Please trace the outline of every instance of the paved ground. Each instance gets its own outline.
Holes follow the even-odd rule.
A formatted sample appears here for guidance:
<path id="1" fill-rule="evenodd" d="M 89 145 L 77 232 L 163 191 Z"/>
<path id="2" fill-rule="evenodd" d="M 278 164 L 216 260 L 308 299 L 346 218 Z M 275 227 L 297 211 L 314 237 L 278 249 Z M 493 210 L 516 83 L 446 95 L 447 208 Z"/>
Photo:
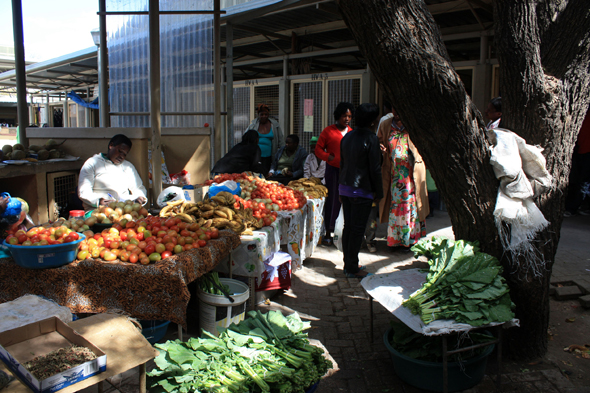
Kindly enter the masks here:
<path id="1" fill-rule="evenodd" d="M 374 309 L 374 340 L 370 341 L 370 323 L 368 298 L 357 279 L 347 279 L 342 272 L 342 254 L 335 249 L 321 246 L 312 257 L 305 261 L 303 269 L 293 274 L 291 290 L 275 296 L 268 303 L 259 305 L 262 310 L 278 309 L 288 313 L 296 311 L 304 318 L 313 322 L 309 337 L 323 343 L 334 363 L 334 369 L 322 380 L 317 391 L 322 393 L 353 392 L 422 392 L 401 380 L 394 372 L 389 352 L 383 346 L 383 334 L 389 326 L 393 316 L 376 302 Z M 589 344 L 590 313 L 578 305 L 578 300 L 558 301 L 552 300 L 549 352 L 544 358 L 527 364 L 504 361 L 502 379 L 502 392 L 590 392 L 590 360 L 563 351 L 564 345 L 577 344 Z M 590 217 L 576 216 L 565 219 L 563 227 L 552 280 L 556 287 L 574 281 L 590 285 Z M 416 266 L 411 253 L 401 251 L 391 252 L 383 241 L 379 241 L 377 254 L 370 254 L 364 249 L 361 254 L 361 262 L 370 272 L 377 273 L 388 272 Z M 427 219 L 427 229 L 430 234 L 453 235 L 447 213 L 436 211 L 435 217 Z M 111 381 L 120 391 L 129 393 L 138 391 L 137 382 L 137 369 L 117 377 Z M 465 392 L 474 393 L 486 393 L 496 391 L 491 375 L 495 375 L 495 363 L 492 358 L 483 382 Z M 166 338 L 176 339 L 176 326 L 171 325 Z M 105 392 L 118 391 L 107 384 Z M 84 392 L 97 392 L 95 387 Z M 380 235 L 384 237 L 384 228 L 380 228 Z M 424 378 L 429 378 L 428 373 L 424 372 Z"/>

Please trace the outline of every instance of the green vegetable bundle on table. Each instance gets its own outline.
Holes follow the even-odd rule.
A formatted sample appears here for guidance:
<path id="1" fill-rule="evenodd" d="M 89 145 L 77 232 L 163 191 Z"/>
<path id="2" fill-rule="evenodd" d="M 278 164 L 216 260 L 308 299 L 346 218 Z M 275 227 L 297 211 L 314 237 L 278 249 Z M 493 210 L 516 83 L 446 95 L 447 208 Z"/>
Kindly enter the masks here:
<path id="1" fill-rule="evenodd" d="M 430 239 L 423 239 L 411 248 L 415 255 L 423 255 L 429 258 L 428 262 L 430 266 L 426 281 L 420 289 L 412 294 L 403 304 L 414 314 L 419 315 L 424 323 L 428 324 L 437 319 L 450 319 L 475 326 L 479 326 L 494 322 L 506 322 L 515 317 L 512 311 L 514 307 L 509 295 L 509 289 L 504 279 L 501 275 L 503 269 L 498 259 L 485 253 L 479 251 L 479 244 L 461 240 L 455 241 L 443 238 L 434 237 Z"/>
<path id="2" fill-rule="evenodd" d="M 156 368 L 148 373 L 150 392 L 199 392 L 232 393 L 251 392 L 302 393 L 321 378 L 333 364 L 323 356 L 323 349 L 311 345 L 304 330 L 310 327 L 310 322 L 302 322 L 297 313 L 285 317 L 275 310 L 263 315 L 260 311 L 250 311 L 247 318 L 237 325 L 233 324 L 216 337 L 204 331 L 206 338 L 192 338 L 185 342 L 177 340 L 155 345 L 161 350 L 155 360 Z"/>

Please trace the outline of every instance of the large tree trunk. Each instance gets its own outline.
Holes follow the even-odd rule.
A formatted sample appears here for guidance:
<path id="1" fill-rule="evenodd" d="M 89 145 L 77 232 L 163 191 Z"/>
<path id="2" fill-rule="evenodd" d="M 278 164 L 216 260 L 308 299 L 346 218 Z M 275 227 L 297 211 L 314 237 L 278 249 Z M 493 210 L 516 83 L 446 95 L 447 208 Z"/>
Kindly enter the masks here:
<path id="1" fill-rule="evenodd" d="M 439 29 L 422 0 L 338 0 L 340 10 L 385 94 L 390 98 L 435 180 L 448 209 L 456 239 L 480 240 L 483 250 L 502 259 L 521 327 L 510 331 L 510 353 L 513 357 L 533 358 L 546 353 L 549 315 L 548 287 L 562 219 L 565 193 L 573 148 L 583 117 L 588 107 L 590 90 L 589 49 L 589 6 L 586 0 L 561 1 L 559 7 L 536 1 L 498 1 L 494 6 L 497 48 L 500 65 L 503 102 L 502 126 L 510 129 L 522 136 L 531 144 L 543 146 L 548 169 L 555 179 L 555 187 L 535 201 L 551 224 L 534 241 L 545 264 L 540 276 L 535 276 L 527 267 L 529 261 L 511 260 L 503 251 L 493 217 L 498 184 L 489 162 L 490 154 L 482 116 L 468 96 L 446 52 Z"/>

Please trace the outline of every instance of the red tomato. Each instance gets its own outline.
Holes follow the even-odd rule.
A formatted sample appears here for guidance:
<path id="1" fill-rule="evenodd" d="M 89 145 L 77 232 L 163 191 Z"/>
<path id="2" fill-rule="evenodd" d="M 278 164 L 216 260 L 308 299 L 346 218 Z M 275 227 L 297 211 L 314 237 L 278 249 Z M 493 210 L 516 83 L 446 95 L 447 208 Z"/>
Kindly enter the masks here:
<path id="1" fill-rule="evenodd" d="M 130 254 L 129 258 L 129 262 L 133 263 L 137 263 L 138 261 L 138 255 L 134 253 L 133 253 L 131 254 Z"/>
<path id="2" fill-rule="evenodd" d="M 148 255 L 150 255 L 155 252 L 156 249 L 156 245 L 152 243 L 146 246 L 144 252 Z"/>
<path id="3" fill-rule="evenodd" d="M 167 250 L 163 252 L 162 251 L 161 258 L 164 259 L 165 259 L 171 256 L 172 254 L 172 252 Z"/>
<path id="4" fill-rule="evenodd" d="M 200 239 L 202 240 L 198 240 L 198 243 L 199 247 L 202 247 L 206 246 L 207 242 L 208 241 L 204 240 Z"/>
<path id="5" fill-rule="evenodd" d="M 212 228 L 209 235 L 211 239 L 217 239 L 219 236 L 219 230 L 216 228 Z"/>
<path id="6" fill-rule="evenodd" d="M 173 251 L 173 250 L 175 246 L 176 245 L 172 242 L 170 242 L 165 244 L 165 247 L 167 251 Z"/>
<path id="7" fill-rule="evenodd" d="M 185 251 L 193 249 L 193 245 L 191 244 L 186 244 L 185 243 L 184 248 Z"/>
<path id="8" fill-rule="evenodd" d="M 22 244 L 23 243 L 29 239 L 27 235 L 25 234 L 23 234 L 18 236 L 18 243 Z"/>

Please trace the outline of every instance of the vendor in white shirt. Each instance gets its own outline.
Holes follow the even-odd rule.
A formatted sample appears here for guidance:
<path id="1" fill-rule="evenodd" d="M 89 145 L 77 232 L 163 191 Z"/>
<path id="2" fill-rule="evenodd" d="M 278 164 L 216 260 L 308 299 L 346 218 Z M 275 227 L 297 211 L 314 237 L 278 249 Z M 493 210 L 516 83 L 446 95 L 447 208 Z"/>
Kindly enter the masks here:
<path id="1" fill-rule="evenodd" d="M 147 192 L 137 171 L 131 163 L 125 160 L 132 146 L 131 140 L 123 134 L 117 134 L 109 141 L 107 154 L 99 153 L 88 159 L 84 164 L 80 172 L 78 184 L 78 196 L 82 200 L 85 210 L 91 210 L 100 205 L 107 205 L 109 202 L 131 200 L 145 205 Z"/>
<path id="2" fill-rule="evenodd" d="M 324 177 L 325 176 L 326 162 L 322 160 L 315 155 L 315 148 L 318 140 L 318 136 L 313 136 L 310 141 L 310 154 L 308 155 L 304 164 L 304 178 L 316 177 L 322 179 L 322 184 L 325 184 Z"/>

